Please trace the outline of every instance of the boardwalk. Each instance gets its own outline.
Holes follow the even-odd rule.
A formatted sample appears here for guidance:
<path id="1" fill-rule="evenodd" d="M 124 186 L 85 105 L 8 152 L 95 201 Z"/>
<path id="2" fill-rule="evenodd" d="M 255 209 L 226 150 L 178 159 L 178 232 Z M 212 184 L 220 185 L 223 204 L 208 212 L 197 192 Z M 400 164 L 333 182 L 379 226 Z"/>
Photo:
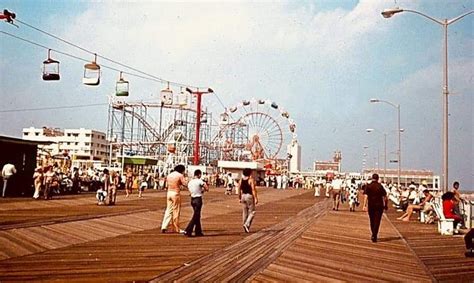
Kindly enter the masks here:
<path id="1" fill-rule="evenodd" d="M 189 238 L 176 234 L 162 234 L 159 227 L 165 204 L 165 192 L 146 192 L 144 199 L 119 197 L 118 205 L 113 207 L 98 207 L 92 195 L 76 196 L 53 201 L 1 200 L 0 205 L 0 282 L 13 280 L 72 281 L 151 281 L 158 282 L 181 281 L 219 282 L 224 281 L 240 282 L 245 281 L 261 282 L 278 281 L 310 282 L 341 281 L 474 281 L 474 260 L 463 258 L 462 238 L 437 236 L 434 225 L 398 222 L 394 211 L 389 212 L 382 222 L 379 244 L 370 243 L 367 215 L 363 212 L 350 213 L 346 209 L 336 212 L 330 210 L 328 199 L 312 197 L 312 192 L 300 190 L 278 190 L 261 188 L 257 215 L 250 235 L 242 230 L 240 206 L 236 196 L 225 196 L 222 190 L 215 189 L 205 196 L 203 219 L 205 237 Z M 193 212 L 185 196 L 181 216 L 183 228 Z"/>

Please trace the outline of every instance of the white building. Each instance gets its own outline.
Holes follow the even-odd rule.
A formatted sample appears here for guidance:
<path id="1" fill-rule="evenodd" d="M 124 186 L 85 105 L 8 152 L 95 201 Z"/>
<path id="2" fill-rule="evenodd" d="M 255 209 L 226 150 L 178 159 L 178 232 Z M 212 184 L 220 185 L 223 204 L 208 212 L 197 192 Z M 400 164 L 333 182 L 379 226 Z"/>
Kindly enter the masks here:
<path id="1" fill-rule="evenodd" d="M 292 156 L 289 160 L 289 166 L 288 171 L 291 173 L 297 173 L 301 171 L 301 147 L 296 140 L 293 140 L 290 145 L 287 146 L 287 153 Z"/>
<path id="2" fill-rule="evenodd" d="M 103 161 L 108 159 L 109 148 L 105 133 L 89 129 L 79 128 L 81 129 L 62 129 L 44 127 L 42 128 L 37 128 L 32 127 L 23 129 L 23 139 L 37 141 L 47 141 L 52 142 L 52 144 L 43 146 L 41 149 L 48 152 L 53 156 L 67 152 L 73 160 L 99 160 Z"/>

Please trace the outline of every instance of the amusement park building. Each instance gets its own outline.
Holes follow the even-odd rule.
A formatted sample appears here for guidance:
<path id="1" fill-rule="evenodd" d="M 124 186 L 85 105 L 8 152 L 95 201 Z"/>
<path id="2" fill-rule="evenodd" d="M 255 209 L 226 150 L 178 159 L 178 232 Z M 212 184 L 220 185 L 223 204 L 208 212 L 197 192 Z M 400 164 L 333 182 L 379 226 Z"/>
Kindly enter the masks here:
<path id="1" fill-rule="evenodd" d="M 295 173 L 300 172 L 301 168 L 301 147 L 296 140 L 293 140 L 287 147 L 287 151 L 289 159 L 288 168 L 289 166 L 288 171 L 291 173 Z"/>
<path id="2" fill-rule="evenodd" d="M 109 152 L 109 148 L 105 133 L 94 130 L 81 128 L 79 129 L 66 129 L 62 130 L 57 128 L 47 128 L 49 127 L 37 128 L 32 127 L 23 129 L 23 139 L 28 140 L 46 142 L 52 142 L 51 144 L 38 147 L 42 150 L 47 152 L 52 156 L 59 155 L 67 152 L 73 160 L 107 160 Z"/>

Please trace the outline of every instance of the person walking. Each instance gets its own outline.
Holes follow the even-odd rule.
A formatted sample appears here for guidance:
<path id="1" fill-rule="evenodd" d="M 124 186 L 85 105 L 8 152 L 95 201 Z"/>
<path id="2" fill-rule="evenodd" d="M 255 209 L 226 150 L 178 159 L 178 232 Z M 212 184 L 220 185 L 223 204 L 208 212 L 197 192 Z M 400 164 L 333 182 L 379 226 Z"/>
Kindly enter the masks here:
<path id="1" fill-rule="evenodd" d="M 358 204 L 358 190 L 355 179 L 353 178 L 352 177 L 349 187 L 349 207 L 351 212 L 354 212 L 357 204 Z"/>
<path id="2" fill-rule="evenodd" d="M 167 206 L 164 215 L 162 223 L 161 228 L 162 233 L 166 233 L 169 225 L 171 224 L 173 228 L 174 232 L 179 233 L 185 232 L 179 228 L 179 220 L 181 203 L 180 192 L 181 187 L 187 185 L 187 181 L 184 176 L 185 170 L 185 166 L 180 164 L 175 167 L 173 172 L 170 173 L 167 177 Z"/>
<path id="3" fill-rule="evenodd" d="M 377 242 L 377 238 L 383 211 L 388 209 L 388 201 L 386 192 L 382 185 L 378 181 L 380 176 L 376 173 L 372 175 L 372 182 L 365 187 L 364 196 L 364 211 L 368 211 L 369 217 L 372 236 L 371 237 L 372 242 Z"/>
<path id="4" fill-rule="evenodd" d="M 2 169 L 3 187 L 2 195 L 3 199 L 5 197 L 8 181 L 17 171 L 14 165 L 10 163 L 8 163 L 4 165 Z"/>
<path id="5" fill-rule="evenodd" d="M 115 205 L 116 199 L 116 194 L 118 185 L 119 187 L 120 181 L 120 176 L 117 172 L 113 171 L 110 172 L 110 177 L 109 184 L 107 192 L 109 198 L 108 205 Z"/>
<path id="6" fill-rule="evenodd" d="M 333 207 L 332 209 L 337 211 L 339 208 L 339 207 L 341 200 L 341 192 L 343 185 L 343 180 L 338 177 L 336 177 L 331 183 L 332 191 L 333 203 Z"/>
<path id="7" fill-rule="evenodd" d="M 34 199 L 38 199 L 40 196 L 41 189 L 44 181 L 43 169 L 41 167 L 37 167 L 39 168 L 36 168 L 34 173 L 33 175 L 35 191 L 33 197 Z"/>
<path id="8" fill-rule="evenodd" d="M 250 232 L 250 227 L 256 212 L 255 209 L 256 204 L 258 204 L 258 199 L 255 182 L 254 178 L 251 176 L 252 170 L 248 168 L 243 170 L 243 175 L 242 179 L 240 183 L 239 194 L 239 201 L 242 205 L 243 213 L 243 227 L 245 232 L 248 233 Z"/>
<path id="9" fill-rule="evenodd" d="M 134 175 L 132 170 L 131 168 L 127 168 L 125 184 L 125 187 L 126 197 L 130 197 L 129 196 L 132 192 L 133 183 L 134 179 Z"/>
<path id="10" fill-rule="evenodd" d="M 194 171 L 194 179 L 188 183 L 188 189 L 190 193 L 191 199 L 191 205 L 193 208 L 193 215 L 190 221 L 185 230 L 184 235 L 191 237 L 194 229 L 195 236 L 205 236 L 202 232 L 201 221 L 201 211 L 203 203 L 202 198 L 204 191 L 208 191 L 208 185 L 201 178 L 202 174 L 201 170 L 198 169 Z"/>

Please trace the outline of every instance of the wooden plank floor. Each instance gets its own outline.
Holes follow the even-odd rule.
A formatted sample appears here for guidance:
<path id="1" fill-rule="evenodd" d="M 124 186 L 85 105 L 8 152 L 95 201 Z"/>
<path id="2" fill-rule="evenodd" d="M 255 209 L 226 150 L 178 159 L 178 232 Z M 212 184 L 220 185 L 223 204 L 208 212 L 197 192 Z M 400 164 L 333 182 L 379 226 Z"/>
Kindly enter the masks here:
<path id="1" fill-rule="evenodd" d="M 256 282 L 283 281 L 302 282 L 323 282 L 348 281 L 353 282 L 386 281 L 397 281 L 428 282 L 432 280 L 429 275 L 420 265 L 418 259 L 406 245 L 397 232 L 390 224 L 387 219 L 383 219 L 379 235 L 379 241 L 373 244 L 370 240 L 370 232 L 367 213 L 363 212 L 350 212 L 343 208 L 339 211 L 331 211 L 324 217 L 315 221 L 281 256 L 260 273 L 252 279 Z"/>
<path id="2" fill-rule="evenodd" d="M 198 238 L 189 238 L 176 234 L 162 234 L 159 227 L 165 202 L 164 198 L 157 201 L 156 206 L 162 206 L 159 210 L 83 220 L 40 226 L 1 231 L 0 242 L 5 259 L 0 262 L 0 281 L 18 280 L 23 281 L 33 280 L 116 281 L 148 280 L 178 267 L 187 262 L 206 255 L 216 250 L 227 246 L 248 236 L 243 230 L 241 224 L 241 210 L 236 196 L 225 196 L 220 192 L 208 194 L 209 202 L 205 202 L 203 210 L 203 223 L 206 236 Z M 280 191 L 269 189 L 260 191 L 260 200 L 262 204 L 258 206 L 258 212 L 253 228 L 257 231 L 291 217 L 315 202 L 308 192 L 296 191 Z M 191 209 L 187 203 L 183 208 L 182 220 L 190 219 Z M 48 240 L 43 235 L 49 235 Z"/>
<path id="3" fill-rule="evenodd" d="M 159 282 L 177 281 L 222 282 L 342 282 L 380 281 L 413 282 L 444 281 L 455 282 L 472 282 L 474 278 L 474 260 L 464 258 L 462 238 L 438 236 L 435 225 L 424 225 L 417 223 L 403 223 L 393 220 L 397 215 L 393 210 L 383 219 L 378 243 L 371 243 L 367 213 L 363 212 L 350 213 L 345 206 L 337 212 L 328 209 L 328 199 L 312 197 L 313 192 L 301 190 L 278 190 L 261 188 L 256 218 L 250 234 L 244 233 L 241 224 L 241 209 L 236 196 L 224 196 L 222 189 L 214 189 L 205 196 L 203 214 L 204 237 L 190 238 L 175 234 L 162 234 L 159 227 L 165 205 L 165 192 L 148 192 L 143 199 L 119 197 L 117 207 L 96 207 L 93 195 L 72 196 L 52 201 L 43 201 L 0 199 L 0 282 L 19 281 L 44 281 L 105 282 L 144 281 L 153 280 Z M 184 196 L 180 226 L 185 227 L 192 213 L 188 197 Z"/>
<path id="4" fill-rule="evenodd" d="M 474 282 L 474 258 L 468 258 L 464 257 L 465 247 L 462 236 L 443 236 L 438 233 L 436 224 L 427 224 L 421 223 L 416 219 L 418 215 L 413 215 L 411 222 L 405 222 L 395 219 L 402 214 L 393 209 L 387 213 L 393 224 L 427 268 L 439 282 Z"/>
<path id="5" fill-rule="evenodd" d="M 320 201 L 320 202 L 302 211 L 296 215 L 269 228 L 260 231 L 222 250 L 219 250 L 205 257 L 200 258 L 180 268 L 167 273 L 153 280 L 153 282 L 186 282 L 190 281 L 215 282 L 233 281 L 238 282 L 246 280 L 259 271 L 264 268 L 279 256 L 283 250 L 301 235 L 314 220 L 326 213 L 328 205 L 328 201 Z"/>

